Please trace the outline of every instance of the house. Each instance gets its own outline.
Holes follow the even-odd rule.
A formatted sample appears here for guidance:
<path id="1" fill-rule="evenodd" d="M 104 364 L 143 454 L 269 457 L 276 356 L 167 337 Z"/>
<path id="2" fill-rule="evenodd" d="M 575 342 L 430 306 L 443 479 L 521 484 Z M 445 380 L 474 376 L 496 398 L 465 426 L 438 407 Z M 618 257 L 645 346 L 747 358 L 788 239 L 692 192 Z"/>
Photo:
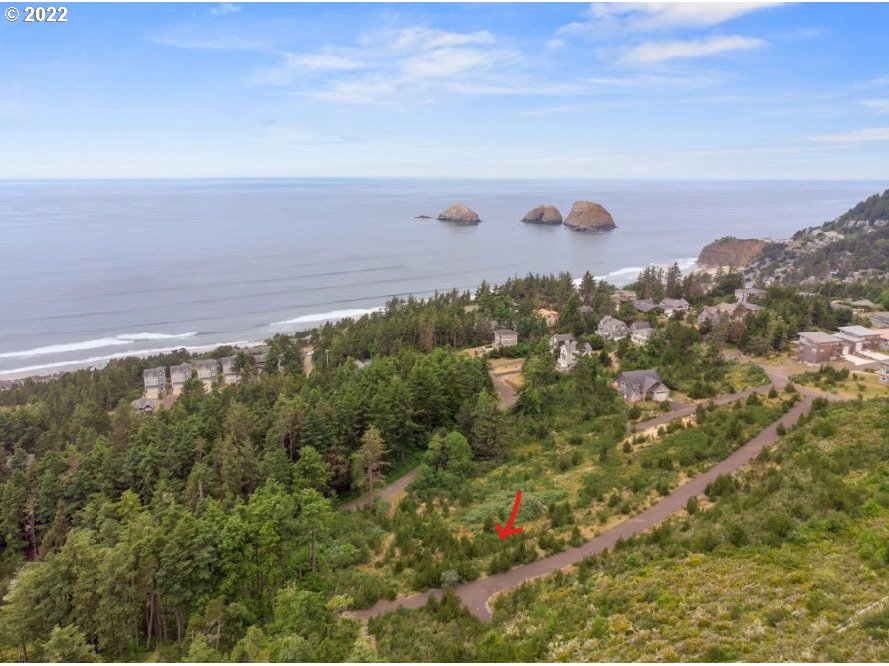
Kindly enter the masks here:
<path id="1" fill-rule="evenodd" d="M 238 383 L 240 379 L 240 374 L 236 368 L 236 357 L 232 356 L 220 358 L 223 381 L 226 385 Z"/>
<path id="2" fill-rule="evenodd" d="M 545 308 L 541 308 L 536 311 L 537 315 L 542 318 L 546 321 L 547 326 L 552 327 L 556 325 L 559 319 L 559 315 L 557 311 L 551 310 Z"/>
<path id="3" fill-rule="evenodd" d="M 559 349 L 567 343 L 576 341 L 573 334 L 555 334 L 551 336 L 549 343 L 550 351 L 555 351 Z"/>
<path id="4" fill-rule="evenodd" d="M 134 411 L 150 414 L 155 412 L 161 403 L 159 399 L 142 397 L 132 402 L 131 406 Z"/>
<path id="5" fill-rule="evenodd" d="M 700 326 L 708 323 L 712 326 L 717 324 L 721 314 L 719 308 L 715 306 L 704 306 L 698 314 L 697 319 L 697 324 Z"/>
<path id="6" fill-rule="evenodd" d="M 557 369 L 563 371 L 571 370 L 576 364 L 578 356 L 592 356 L 593 351 L 590 343 L 584 343 L 579 349 L 576 342 L 573 338 L 567 341 L 560 347 L 557 362 Z"/>
<path id="7" fill-rule="evenodd" d="M 881 334 L 876 330 L 857 325 L 839 327 L 837 332 L 833 336 L 842 341 L 844 348 L 844 354 L 849 354 L 866 350 L 874 350 L 880 348 L 881 338 Z"/>
<path id="8" fill-rule="evenodd" d="M 639 299 L 634 302 L 634 307 L 639 311 L 645 313 L 651 312 L 660 308 L 660 306 L 647 299 Z"/>
<path id="9" fill-rule="evenodd" d="M 154 399 L 160 399 L 165 394 L 167 386 L 166 377 L 166 370 L 162 367 L 143 370 L 143 397 Z"/>
<path id="10" fill-rule="evenodd" d="M 816 332 L 799 332 L 799 360 L 804 363 L 819 365 L 840 357 L 843 353 L 843 341 L 830 334 L 814 331 Z"/>
<path id="11" fill-rule="evenodd" d="M 608 340 L 620 340 L 628 336 L 630 330 L 624 322 L 608 315 L 607 315 L 600 320 L 597 330 L 599 335 Z"/>
<path id="12" fill-rule="evenodd" d="M 690 306 L 688 302 L 683 298 L 677 299 L 665 298 L 660 302 L 659 306 L 667 316 L 672 316 L 674 312 L 684 312 L 689 310 Z"/>
<path id="13" fill-rule="evenodd" d="M 249 352 L 253 359 L 255 368 L 258 373 L 263 371 L 267 360 L 269 349 L 269 345 L 262 345 L 252 348 Z"/>
<path id="14" fill-rule="evenodd" d="M 647 321 L 634 321 L 629 328 L 630 338 L 633 343 L 640 346 L 646 344 L 653 334 L 653 329 Z"/>
<path id="15" fill-rule="evenodd" d="M 182 391 L 184 385 L 192 376 L 192 366 L 187 363 L 173 366 L 170 367 L 171 388 L 173 395 L 178 396 Z"/>
<path id="16" fill-rule="evenodd" d="M 740 303 L 746 303 L 750 298 L 759 299 L 764 298 L 767 294 L 766 290 L 750 286 L 746 286 L 735 290 L 734 293 L 736 301 Z"/>
<path id="17" fill-rule="evenodd" d="M 661 380 L 655 368 L 643 370 L 627 371 L 622 373 L 615 378 L 612 385 L 622 396 L 627 402 L 636 402 L 641 400 L 650 399 L 660 403 L 669 399 L 669 389 Z"/>
<path id="18" fill-rule="evenodd" d="M 206 360 L 198 360 L 193 362 L 193 366 L 197 372 L 197 376 L 204 386 L 205 390 L 209 392 L 218 381 L 218 371 L 219 365 L 217 359 L 208 359 Z"/>
<path id="19" fill-rule="evenodd" d="M 618 306 L 623 303 L 627 302 L 631 302 L 636 300 L 637 296 L 634 291 L 630 290 L 616 290 L 611 296 L 611 300 Z"/>
<path id="20" fill-rule="evenodd" d="M 860 299 L 851 302 L 850 304 L 852 308 L 858 311 L 868 311 L 872 310 L 876 307 L 874 303 L 867 299 Z"/>
<path id="21" fill-rule="evenodd" d="M 889 327 L 889 312 L 879 312 L 869 315 L 869 319 L 872 325 L 876 327 Z"/>
<path id="22" fill-rule="evenodd" d="M 505 328 L 499 328 L 494 331 L 494 346 L 499 347 L 505 347 L 516 346 L 518 341 L 517 338 L 518 335 L 516 331 Z"/>
<path id="23" fill-rule="evenodd" d="M 877 374 L 880 382 L 889 385 L 889 363 L 882 363 L 880 369 Z"/>

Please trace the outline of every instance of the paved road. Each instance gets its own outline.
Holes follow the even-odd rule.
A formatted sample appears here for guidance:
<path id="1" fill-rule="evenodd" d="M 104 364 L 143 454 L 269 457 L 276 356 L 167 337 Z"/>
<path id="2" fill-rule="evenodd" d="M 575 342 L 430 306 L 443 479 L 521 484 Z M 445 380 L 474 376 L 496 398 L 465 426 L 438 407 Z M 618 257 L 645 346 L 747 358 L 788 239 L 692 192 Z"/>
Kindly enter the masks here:
<path id="1" fill-rule="evenodd" d="M 499 397 L 499 408 L 503 411 L 508 411 L 517 401 L 517 392 L 506 382 L 505 377 L 492 374 L 493 383 Z"/>
<path id="2" fill-rule="evenodd" d="M 681 486 L 649 508 L 588 541 L 582 545 L 502 573 L 457 586 L 454 590 L 474 615 L 483 621 L 489 620 L 491 615 L 488 603 L 492 596 L 515 587 L 524 582 L 576 564 L 588 557 L 612 548 L 619 538 L 626 539 L 649 529 L 685 507 L 688 500 L 703 493 L 707 485 L 721 475 L 734 472 L 754 458 L 762 449 L 777 441 L 777 424 L 792 425 L 811 407 L 814 395 L 804 394 L 803 398 L 786 413 L 725 459 Z M 382 600 L 370 608 L 354 612 L 360 618 L 373 617 L 401 607 L 410 609 L 423 606 L 431 596 L 440 597 L 442 590 L 432 590 L 394 601 Z"/>
<path id="3" fill-rule="evenodd" d="M 385 501 L 390 504 L 390 508 L 394 508 L 394 503 L 411 482 L 416 478 L 419 468 L 414 468 L 388 485 L 374 491 L 375 496 L 381 498 Z M 343 504 L 342 508 L 347 511 L 353 511 L 358 509 L 367 507 L 369 503 L 367 495 L 355 499 Z"/>

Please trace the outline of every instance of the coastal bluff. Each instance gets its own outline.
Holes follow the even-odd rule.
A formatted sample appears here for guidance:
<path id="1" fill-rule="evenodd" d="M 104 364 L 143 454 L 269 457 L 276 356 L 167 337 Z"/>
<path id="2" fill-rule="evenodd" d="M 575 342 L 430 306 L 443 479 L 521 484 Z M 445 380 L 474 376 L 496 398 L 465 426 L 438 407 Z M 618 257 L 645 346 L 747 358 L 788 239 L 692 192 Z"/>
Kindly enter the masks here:
<path id="1" fill-rule="evenodd" d="M 707 244 L 701 251 L 697 261 L 700 265 L 713 267 L 726 266 L 744 267 L 755 261 L 761 254 L 767 243 L 760 239 L 740 239 L 733 237 L 725 237 Z"/>
<path id="2" fill-rule="evenodd" d="M 567 226 L 577 230 L 588 231 L 608 230 L 616 228 L 616 225 L 611 215 L 604 207 L 597 203 L 589 201 L 576 201 L 573 205 L 564 223 Z"/>
<path id="3" fill-rule="evenodd" d="M 552 225 L 561 225 L 563 221 L 562 215 L 557 208 L 553 205 L 542 204 L 527 212 L 521 220 L 523 222 L 535 224 Z"/>
<path id="4" fill-rule="evenodd" d="M 463 224 L 476 224 L 480 222 L 478 214 L 462 203 L 454 203 L 442 211 L 437 217 L 438 220 Z"/>

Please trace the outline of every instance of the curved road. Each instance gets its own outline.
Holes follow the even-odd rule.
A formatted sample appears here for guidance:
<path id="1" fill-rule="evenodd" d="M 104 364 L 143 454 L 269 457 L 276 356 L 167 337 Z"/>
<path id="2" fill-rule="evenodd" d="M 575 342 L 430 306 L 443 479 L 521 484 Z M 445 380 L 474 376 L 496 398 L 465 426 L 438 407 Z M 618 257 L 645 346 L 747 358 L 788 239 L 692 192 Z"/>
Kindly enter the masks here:
<path id="1" fill-rule="evenodd" d="M 802 399 L 787 412 L 726 458 L 703 473 L 693 478 L 647 509 L 579 546 L 525 565 L 518 566 L 508 571 L 457 586 L 454 591 L 474 615 L 482 621 L 488 621 L 491 616 L 489 600 L 498 593 L 514 588 L 522 583 L 579 563 L 584 559 L 613 547 L 619 539 L 626 539 L 650 529 L 685 507 L 689 499 L 703 494 L 707 485 L 721 475 L 732 473 L 756 457 L 762 449 L 774 443 L 778 439 L 777 428 L 779 423 L 787 427 L 796 423 L 801 416 L 809 410 L 815 397 L 822 395 L 835 401 L 837 397 L 817 391 L 801 388 Z M 440 597 L 443 591 L 434 589 L 408 597 L 391 600 L 380 600 L 374 606 L 353 612 L 355 617 L 366 619 L 400 608 L 412 609 L 422 607 L 430 597 Z M 786 376 L 769 374 L 777 386 L 787 384 Z M 764 386 L 739 393 L 745 394 L 767 391 L 769 387 Z M 721 402 L 729 402 L 743 396 L 732 394 Z M 662 416 L 681 417 L 678 410 Z M 657 417 L 651 421 L 658 421 L 663 417 Z"/>
<path id="2" fill-rule="evenodd" d="M 391 483 L 374 491 L 374 496 L 382 499 L 390 505 L 390 509 L 394 508 L 395 501 L 399 496 L 416 477 L 420 468 L 416 467 Z M 367 507 L 369 503 L 369 499 L 367 495 L 363 496 L 345 503 L 340 507 L 344 510 L 351 511 Z"/>

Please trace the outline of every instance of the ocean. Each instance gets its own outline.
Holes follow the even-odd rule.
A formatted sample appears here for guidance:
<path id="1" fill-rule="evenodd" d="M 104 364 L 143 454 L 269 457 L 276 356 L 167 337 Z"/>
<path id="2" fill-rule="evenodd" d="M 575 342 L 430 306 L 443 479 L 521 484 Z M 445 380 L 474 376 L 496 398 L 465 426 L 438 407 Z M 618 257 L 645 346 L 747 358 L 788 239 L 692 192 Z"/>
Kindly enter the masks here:
<path id="1" fill-rule="evenodd" d="M 884 189 L 884 182 L 737 182 L 440 180 L 435 179 L 236 180 L 0 182 L 0 379 L 106 363 L 111 358 L 183 348 L 197 351 L 220 344 L 258 342 L 278 332 L 304 331 L 329 319 L 360 315 L 382 305 L 393 296 L 427 297 L 437 290 L 474 289 L 483 279 L 493 283 L 515 275 L 569 271 L 578 278 L 586 271 L 620 285 L 629 282 L 645 265 L 678 263 L 688 271 L 703 245 L 720 236 L 781 238 L 839 215 L 864 197 Z M 612 213 L 618 228 L 605 233 L 585 233 L 518 222 L 525 212 L 541 203 L 554 203 L 565 217 L 575 199 L 597 200 Z M 414 216 L 433 216 L 452 202 L 462 201 L 482 217 L 478 226 L 459 226 Z"/>

